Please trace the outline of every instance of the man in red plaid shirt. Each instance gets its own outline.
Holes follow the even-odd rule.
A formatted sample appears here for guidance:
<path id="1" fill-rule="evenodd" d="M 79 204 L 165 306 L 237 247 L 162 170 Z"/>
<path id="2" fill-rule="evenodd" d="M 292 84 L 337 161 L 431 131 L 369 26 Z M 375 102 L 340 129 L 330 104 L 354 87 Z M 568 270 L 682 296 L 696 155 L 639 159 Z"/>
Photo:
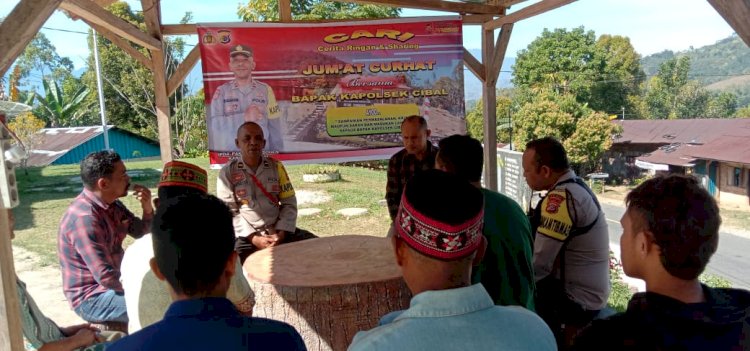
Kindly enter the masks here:
<path id="1" fill-rule="evenodd" d="M 118 154 L 112 151 L 100 151 L 89 154 L 81 163 L 81 177 L 85 188 L 71 204 L 61 221 L 58 238 L 58 252 L 63 278 L 63 287 L 65 295 L 75 312 L 86 321 L 108 325 L 127 323 L 128 320 L 120 277 L 120 268 L 124 252 L 122 246 L 122 242 L 128 233 L 136 239 L 149 232 L 154 211 L 151 201 L 151 194 L 149 189 L 140 185 L 133 185 L 134 195 L 141 203 L 143 215 L 140 219 L 129 211 L 118 199 L 127 195 L 130 183 L 125 166 Z"/>

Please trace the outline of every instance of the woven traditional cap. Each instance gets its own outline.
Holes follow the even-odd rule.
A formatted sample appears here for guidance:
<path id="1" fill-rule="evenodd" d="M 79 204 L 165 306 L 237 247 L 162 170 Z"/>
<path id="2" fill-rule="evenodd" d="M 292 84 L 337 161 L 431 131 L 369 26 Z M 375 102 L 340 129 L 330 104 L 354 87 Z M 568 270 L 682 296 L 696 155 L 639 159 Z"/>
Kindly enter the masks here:
<path id="1" fill-rule="evenodd" d="M 427 256 L 444 260 L 450 260 L 462 258 L 472 253 L 480 246 L 482 235 L 484 210 L 482 210 L 474 217 L 458 225 L 451 225 L 426 216 L 415 208 L 408 200 L 404 191 L 396 221 L 396 232 L 411 248 Z"/>
<path id="2" fill-rule="evenodd" d="M 171 186 L 180 186 L 191 187 L 207 193 L 207 172 L 200 167 L 189 163 L 178 161 L 172 161 L 165 164 L 163 170 L 158 187 Z"/>

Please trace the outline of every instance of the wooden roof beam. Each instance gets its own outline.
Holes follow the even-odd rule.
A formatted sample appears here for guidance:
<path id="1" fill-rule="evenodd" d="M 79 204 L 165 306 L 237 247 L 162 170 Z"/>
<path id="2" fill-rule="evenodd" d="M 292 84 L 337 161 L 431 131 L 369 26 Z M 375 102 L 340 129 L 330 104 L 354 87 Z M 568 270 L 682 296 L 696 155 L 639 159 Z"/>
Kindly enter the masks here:
<path id="1" fill-rule="evenodd" d="M 497 39 L 496 44 L 494 48 L 494 55 L 492 63 L 491 73 L 490 77 L 494 82 L 496 84 L 499 77 L 500 71 L 502 67 L 504 59 L 507 49 L 514 24 L 510 23 L 502 26 L 502 29 Z"/>
<path id="2" fill-rule="evenodd" d="M 484 24 L 484 29 L 493 30 L 502 27 L 504 24 L 513 23 L 535 16 L 571 3 L 577 0 L 544 0 L 519 10 L 495 20 L 490 21 Z"/>
<path id="3" fill-rule="evenodd" d="M 153 66 L 149 58 L 132 46 L 129 41 L 123 39 L 117 35 L 105 28 L 96 24 L 90 22 L 86 20 L 82 20 L 86 23 L 99 34 L 101 35 L 118 47 L 124 51 L 130 56 L 150 70 L 154 71 L 153 70 Z"/>
<path id="4" fill-rule="evenodd" d="M 480 81 L 485 82 L 486 78 L 485 69 L 484 65 L 477 60 L 468 50 L 464 48 L 463 60 L 465 65 Z"/>
<path id="5" fill-rule="evenodd" d="M 734 0 L 707 0 L 744 41 L 750 47 L 750 0 L 744 0 L 740 1 Z"/>
<path id="6" fill-rule="evenodd" d="M 499 5 L 504 7 L 508 8 L 512 6 L 522 2 L 523 2 L 528 0 L 503 0 L 505 1 L 501 1 Z"/>
<path id="7" fill-rule="evenodd" d="M 0 56 L 0 76 L 3 76 L 18 56 L 20 55 L 42 26 L 60 4 L 61 0 L 21 0 L 7 16 L 0 25 L 0 48 L 2 48 Z"/>
<path id="8" fill-rule="evenodd" d="M 195 46 L 190 52 L 183 62 L 179 64 L 174 72 L 167 82 L 167 95 L 171 96 L 179 87 L 195 65 L 200 58 L 200 53 L 199 46 Z"/>
<path id="9" fill-rule="evenodd" d="M 90 0 L 65 0 L 60 4 L 60 8 L 91 23 L 93 23 L 107 29 L 111 32 L 129 40 L 137 44 L 152 50 L 161 50 L 161 42 L 143 32 L 135 26 L 116 16 Z"/>
<path id="10" fill-rule="evenodd" d="M 161 31 L 162 35 L 193 35 L 197 34 L 197 24 L 166 24 L 161 26 Z"/>
<path id="11" fill-rule="evenodd" d="M 453 12 L 471 14 L 493 14 L 498 15 L 502 13 L 504 7 L 496 5 L 491 5 L 479 3 L 470 3 L 436 0 L 338 0 L 336 1 L 380 5 L 404 8 L 410 8 L 427 10 Z"/>

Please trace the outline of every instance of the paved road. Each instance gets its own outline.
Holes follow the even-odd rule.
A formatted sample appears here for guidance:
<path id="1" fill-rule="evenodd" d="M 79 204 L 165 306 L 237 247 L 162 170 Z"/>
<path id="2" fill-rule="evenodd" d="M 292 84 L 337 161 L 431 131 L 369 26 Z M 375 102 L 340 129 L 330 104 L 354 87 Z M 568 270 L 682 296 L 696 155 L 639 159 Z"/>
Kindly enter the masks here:
<path id="1" fill-rule="evenodd" d="M 724 231 L 720 231 L 719 247 L 709 263 L 707 270 L 709 272 L 723 277 L 729 280 L 733 283 L 733 287 L 739 288 L 750 289 L 750 255 L 750 239 L 743 237 Z M 609 227 L 610 242 L 618 245 L 622 231 L 619 221 L 625 211 L 624 207 L 607 204 L 601 204 L 606 214 Z"/>

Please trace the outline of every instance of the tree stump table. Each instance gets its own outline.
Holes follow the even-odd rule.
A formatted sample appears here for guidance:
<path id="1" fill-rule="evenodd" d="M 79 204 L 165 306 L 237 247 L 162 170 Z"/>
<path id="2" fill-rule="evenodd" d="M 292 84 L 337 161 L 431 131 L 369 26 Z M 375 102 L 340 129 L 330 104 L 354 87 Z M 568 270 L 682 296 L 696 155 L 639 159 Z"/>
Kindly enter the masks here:
<path id="1" fill-rule="evenodd" d="M 286 244 L 256 252 L 249 257 L 244 264 L 244 269 L 255 296 L 254 316 L 283 321 L 293 326 L 301 335 L 309 350 L 346 350 L 357 331 L 374 328 L 382 316 L 390 312 L 408 308 L 411 295 L 403 279 L 388 239 L 369 236 L 348 235 L 314 239 Z"/>

